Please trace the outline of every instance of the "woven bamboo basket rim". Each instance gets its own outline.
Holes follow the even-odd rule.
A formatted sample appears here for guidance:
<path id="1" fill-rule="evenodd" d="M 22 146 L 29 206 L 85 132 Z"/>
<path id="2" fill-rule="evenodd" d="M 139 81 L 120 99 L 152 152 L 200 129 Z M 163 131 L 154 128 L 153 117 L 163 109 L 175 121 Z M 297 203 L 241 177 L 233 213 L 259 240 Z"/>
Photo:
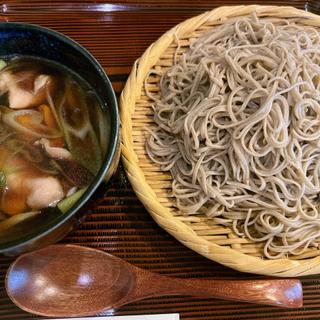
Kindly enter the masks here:
<path id="1" fill-rule="evenodd" d="M 243 239 L 238 237 L 228 228 L 208 225 L 208 221 L 203 217 L 199 216 L 185 217 L 177 215 L 170 200 L 170 174 L 164 173 L 147 158 L 144 146 L 146 133 L 145 129 L 148 125 L 152 127 L 153 117 L 151 113 L 151 103 L 144 94 L 144 83 L 151 69 L 167 67 L 174 54 L 174 45 L 177 38 L 188 41 L 212 26 L 223 23 L 227 19 L 235 19 L 256 12 L 259 17 L 285 18 L 289 19 L 293 18 L 303 25 L 320 27 L 320 16 L 291 7 L 244 5 L 238 6 L 220 7 L 189 19 L 177 25 L 163 35 L 155 42 L 151 44 L 140 58 L 135 62 L 120 98 L 120 110 L 122 129 L 122 142 L 121 147 L 123 164 L 130 182 L 137 196 L 158 224 L 183 244 L 191 249 L 212 260 L 239 271 L 281 277 L 288 277 L 302 276 L 320 273 L 320 250 L 314 250 L 297 259 L 284 258 L 272 260 L 260 257 L 256 253 L 258 244 L 247 244 L 248 249 L 242 251 Z M 214 229 L 208 231 L 209 227 Z"/>

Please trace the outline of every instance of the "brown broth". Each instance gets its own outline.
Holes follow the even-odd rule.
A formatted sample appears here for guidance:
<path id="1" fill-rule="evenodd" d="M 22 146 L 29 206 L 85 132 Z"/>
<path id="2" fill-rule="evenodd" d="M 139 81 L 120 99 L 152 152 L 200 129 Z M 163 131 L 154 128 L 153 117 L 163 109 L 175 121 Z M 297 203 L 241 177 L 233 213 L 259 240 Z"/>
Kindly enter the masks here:
<path id="1" fill-rule="evenodd" d="M 77 190 L 88 186 L 101 166 L 107 147 L 101 132 L 108 128 L 108 119 L 98 120 L 105 116 L 101 109 L 101 103 L 94 91 L 81 77 L 68 69 L 58 64 L 42 59 L 26 57 L 20 57 L 7 61 L 6 67 L 0 71 L 0 171 L 2 184 L 0 186 L 0 214 L 8 217 L 32 211 L 44 211 L 49 207 L 55 207 L 61 201 Z M 97 126 L 102 123 L 103 129 Z"/>

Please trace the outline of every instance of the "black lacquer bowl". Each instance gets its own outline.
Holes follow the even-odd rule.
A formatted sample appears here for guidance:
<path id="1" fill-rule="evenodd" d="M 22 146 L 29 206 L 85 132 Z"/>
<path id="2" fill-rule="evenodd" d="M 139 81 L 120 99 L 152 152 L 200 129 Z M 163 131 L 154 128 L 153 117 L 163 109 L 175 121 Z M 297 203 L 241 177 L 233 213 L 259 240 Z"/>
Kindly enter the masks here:
<path id="1" fill-rule="evenodd" d="M 57 241 L 66 235 L 85 212 L 84 207 L 102 182 L 109 180 L 118 165 L 119 157 L 119 120 L 117 102 L 111 83 L 108 78 L 103 69 L 97 61 L 87 50 L 71 39 L 63 35 L 52 30 L 35 25 L 20 23 L 0 23 L 0 57 L 8 57 L 21 55 L 47 59 L 59 63 L 80 75 L 96 92 L 102 104 L 103 112 L 109 119 L 111 128 L 107 151 L 101 168 L 97 175 L 84 193 L 65 213 L 40 215 L 35 220 L 28 220 L 18 225 L 10 234 L 5 236 L 0 234 L 0 253 L 11 254 L 17 254 L 35 249 Z"/>

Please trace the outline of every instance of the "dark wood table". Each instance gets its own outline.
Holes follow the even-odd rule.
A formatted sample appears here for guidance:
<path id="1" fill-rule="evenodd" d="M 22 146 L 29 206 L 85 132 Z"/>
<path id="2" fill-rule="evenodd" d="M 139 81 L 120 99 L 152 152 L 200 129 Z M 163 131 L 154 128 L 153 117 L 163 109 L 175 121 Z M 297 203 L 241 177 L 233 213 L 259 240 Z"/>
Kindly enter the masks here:
<path id="1" fill-rule="evenodd" d="M 52 28 L 69 36 L 87 48 L 103 66 L 109 75 L 118 97 L 122 89 L 133 64 L 150 44 L 170 28 L 185 19 L 221 5 L 249 4 L 250 3 L 291 5 L 314 12 L 320 12 L 320 0 L 311 1 L 287 0 L 282 1 L 266 0 L 244 1 L 224 0 L 161 0 L 153 1 L 147 0 L 99 1 L 24 1 L 26 0 L 0 2 L 0 19 L 6 21 L 15 21 L 33 23 Z M 89 246 L 104 250 L 120 257 L 140 267 L 171 276 L 181 277 L 216 278 L 231 278 L 236 279 L 257 277 L 253 275 L 239 273 L 204 258 L 185 247 L 163 230 L 153 221 L 135 195 L 120 166 L 106 194 L 101 198 L 101 202 L 92 208 L 92 212 L 83 223 L 64 239 L 63 242 Z M 302 279 L 304 291 L 304 308 L 288 310 L 278 308 L 209 299 L 199 299 L 187 297 L 166 297 L 145 300 L 125 306 L 115 311 L 116 315 L 164 313 L 179 312 L 182 319 L 287 319 L 320 319 L 320 275 Z M 5 273 L 13 258 L 0 257 L 0 320 L 30 319 L 35 317 L 20 310 L 7 297 L 4 286 Z"/>

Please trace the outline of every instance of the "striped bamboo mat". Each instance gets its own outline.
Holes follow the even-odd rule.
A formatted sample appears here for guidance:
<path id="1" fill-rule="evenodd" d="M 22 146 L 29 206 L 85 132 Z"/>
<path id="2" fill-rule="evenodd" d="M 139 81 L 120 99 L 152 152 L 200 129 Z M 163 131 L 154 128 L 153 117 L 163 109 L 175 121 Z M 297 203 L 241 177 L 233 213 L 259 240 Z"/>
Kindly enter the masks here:
<path id="1" fill-rule="evenodd" d="M 235 5 L 245 2 L 232 0 L 204 0 L 200 1 L 188 0 L 163 0 L 153 1 L 149 0 L 95 1 L 47 1 L 5 0 L 0 3 L 0 21 L 16 21 L 33 23 L 52 28 L 69 36 L 83 45 L 99 60 L 109 75 L 115 90 L 119 96 L 133 63 L 140 56 L 150 43 L 154 41 L 163 33 L 176 24 L 192 16 L 221 5 Z M 208 260 L 186 248 L 156 225 L 135 195 L 120 167 L 107 192 L 100 200 L 99 205 L 92 207 L 92 212 L 82 224 L 63 240 L 63 242 L 89 246 L 107 251 L 141 267 L 170 276 L 219 279 L 223 278 L 236 279 L 254 277 L 247 274 L 241 274 Z M 116 315 L 163 313 L 179 312 L 182 319 L 196 320 L 205 319 L 244 319 L 275 319 L 279 320 L 304 319 L 320 320 L 320 275 L 303 279 L 305 301 L 304 308 L 297 310 L 284 310 L 279 308 L 208 299 L 199 299 L 187 297 L 165 297 L 146 300 L 131 304 L 115 311 Z M 13 258 L 0 257 L 0 320 L 12 320 L 39 319 L 20 310 L 14 306 L 6 295 L 4 287 L 5 273 Z M 244 3 L 293 5 L 299 8 L 304 8 L 316 12 L 320 12 L 320 1 L 286 0 L 282 1 L 264 0 L 251 0 Z"/>

